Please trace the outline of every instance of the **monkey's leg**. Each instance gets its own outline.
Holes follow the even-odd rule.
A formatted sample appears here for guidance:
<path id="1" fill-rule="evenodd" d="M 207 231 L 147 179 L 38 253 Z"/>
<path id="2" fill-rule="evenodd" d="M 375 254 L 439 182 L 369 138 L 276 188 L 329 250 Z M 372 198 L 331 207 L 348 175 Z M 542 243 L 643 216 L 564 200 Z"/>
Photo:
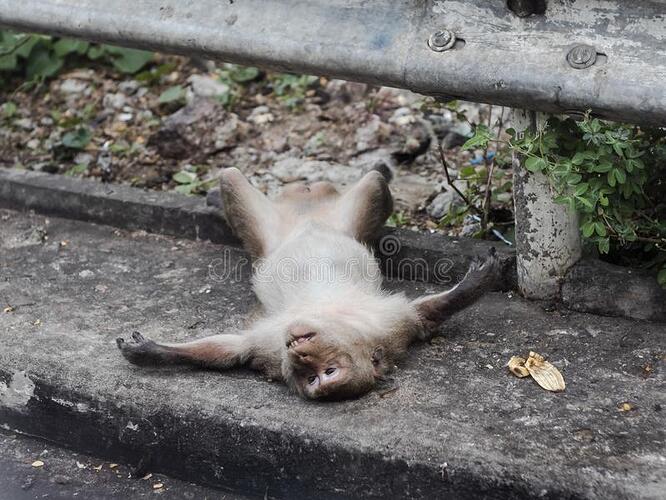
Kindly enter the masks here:
<path id="1" fill-rule="evenodd" d="M 221 369 L 230 368 L 245 363 L 250 356 L 250 348 L 244 335 L 225 334 L 216 335 L 186 343 L 176 344 L 159 344 L 143 337 L 139 332 L 133 332 L 132 337 L 133 341 L 127 342 L 121 338 L 117 338 L 117 344 L 123 356 L 133 364 L 145 366 L 188 364 Z"/>
<path id="2" fill-rule="evenodd" d="M 254 257 L 260 257 L 267 254 L 276 244 L 275 238 L 276 230 L 279 224 L 279 217 L 272 202 L 260 191 L 251 185 L 237 168 L 228 168 L 223 171 L 221 178 L 221 192 L 226 219 L 238 237 L 242 240 L 245 247 Z"/>
<path id="3" fill-rule="evenodd" d="M 334 225 L 361 242 L 368 243 L 377 237 L 386 220 L 393 211 L 393 200 L 385 178 L 379 171 L 374 170 L 369 172 L 355 185 L 337 200 L 334 211 L 331 215 Z"/>
<path id="4" fill-rule="evenodd" d="M 472 263 L 464 278 L 456 286 L 445 292 L 421 297 L 411 302 L 416 308 L 424 326 L 432 333 L 441 323 L 453 314 L 471 305 L 485 293 L 493 288 L 499 276 L 500 262 L 493 246 L 489 252 L 488 257 L 482 262 L 476 261 Z"/>

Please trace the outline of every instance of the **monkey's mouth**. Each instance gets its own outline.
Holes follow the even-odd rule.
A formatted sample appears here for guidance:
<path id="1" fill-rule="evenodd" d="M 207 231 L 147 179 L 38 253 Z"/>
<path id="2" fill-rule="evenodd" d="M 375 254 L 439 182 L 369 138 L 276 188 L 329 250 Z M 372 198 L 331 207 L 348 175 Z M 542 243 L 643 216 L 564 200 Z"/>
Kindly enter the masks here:
<path id="1" fill-rule="evenodd" d="M 294 348 L 304 343 L 309 341 L 316 336 L 316 332 L 309 332 L 304 335 L 296 337 L 291 337 L 290 341 L 286 345 L 287 348 Z"/>

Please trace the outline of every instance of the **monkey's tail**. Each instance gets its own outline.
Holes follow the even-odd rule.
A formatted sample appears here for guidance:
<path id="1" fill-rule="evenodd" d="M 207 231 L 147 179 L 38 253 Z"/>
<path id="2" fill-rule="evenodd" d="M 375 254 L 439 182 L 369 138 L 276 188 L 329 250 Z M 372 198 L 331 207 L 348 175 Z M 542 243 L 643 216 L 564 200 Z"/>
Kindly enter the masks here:
<path id="1" fill-rule="evenodd" d="M 471 305 L 487 291 L 493 288 L 499 277 L 500 263 L 494 247 L 491 247 L 487 258 L 482 262 L 475 260 L 471 265 L 465 276 L 458 284 L 448 291 L 438 294 L 418 298 L 413 303 L 425 327 L 429 329 L 434 328 L 453 314 Z"/>

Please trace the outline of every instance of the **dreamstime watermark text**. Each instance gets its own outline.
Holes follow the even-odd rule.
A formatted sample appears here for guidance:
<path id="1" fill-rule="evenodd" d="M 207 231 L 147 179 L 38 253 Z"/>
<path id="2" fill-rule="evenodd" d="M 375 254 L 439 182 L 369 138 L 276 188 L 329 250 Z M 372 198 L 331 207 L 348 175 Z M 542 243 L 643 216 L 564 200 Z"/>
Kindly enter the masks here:
<path id="1" fill-rule="evenodd" d="M 453 260 L 446 258 L 440 258 L 435 261 L 421 257 L 409 255 L 409 250 L 404 250 L 398 238 L 392 235 L 387 235 L 380 240 L 373 254 L 364 254 L 360 257 L 341 259 L 334 255 L 307 258 L 285 257 L 277 259 L 271 258 L 261 258 L 252 262 L 246 257 L 228 248 L 224 249 L 221 256 L 209 262 L 209 279 L 217 282 L 242 281 L 252 275 L 257 283 L 268 282 L 302 282 L 339 283 L 377 280 L 382 278 L 386 281 L 415 280 L 449 285 L 453 280 Z"/>

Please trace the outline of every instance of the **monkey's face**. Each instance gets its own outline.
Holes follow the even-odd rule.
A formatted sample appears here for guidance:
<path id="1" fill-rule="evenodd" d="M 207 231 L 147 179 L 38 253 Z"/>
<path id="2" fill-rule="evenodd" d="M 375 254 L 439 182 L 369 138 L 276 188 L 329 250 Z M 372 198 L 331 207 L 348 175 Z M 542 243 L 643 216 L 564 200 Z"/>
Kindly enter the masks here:
<path id="1" fill-rule="evenodd" d="M 355 336 L 341 336 L 305 325 L 299 324 L 289 329 L 286 343 L 287 351 L 282 364 L 283 375 L 288 385 L 302 396 L 309 399 L 323 399 L 336 400 L 357 397 L 370 391 L 375 385 L 377 374 L 377 363 L 373 359 L 373 350 L 357 340 L 353 340 Z"/>

